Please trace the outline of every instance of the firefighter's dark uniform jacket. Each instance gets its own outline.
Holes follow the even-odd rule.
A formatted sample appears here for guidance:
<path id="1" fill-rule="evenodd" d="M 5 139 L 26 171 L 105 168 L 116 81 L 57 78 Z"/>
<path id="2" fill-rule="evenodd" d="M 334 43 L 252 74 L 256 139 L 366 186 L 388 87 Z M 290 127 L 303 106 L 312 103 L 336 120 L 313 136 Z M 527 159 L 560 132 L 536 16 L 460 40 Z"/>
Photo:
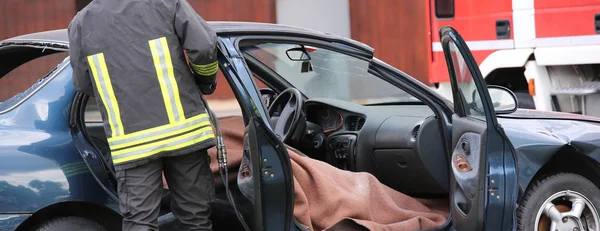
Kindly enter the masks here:
<path id="1" fill-rule="evenodd" d="M 96 96 L 104 122 L 104 126 L 111 152 L 113 162 L 117 169 L 124 169 L 146 163 L 155 158 L 185 154 L 214 146 L 215 139 L 197 83 L 209 85 L 214 84 L 218 66 L 217 59 L 216 34 L 185 0 L 94 0 L 83 10 L 79 12 L 69 26 L 70 59 L 73 70 L 73 83 L 77 90 Z"/>

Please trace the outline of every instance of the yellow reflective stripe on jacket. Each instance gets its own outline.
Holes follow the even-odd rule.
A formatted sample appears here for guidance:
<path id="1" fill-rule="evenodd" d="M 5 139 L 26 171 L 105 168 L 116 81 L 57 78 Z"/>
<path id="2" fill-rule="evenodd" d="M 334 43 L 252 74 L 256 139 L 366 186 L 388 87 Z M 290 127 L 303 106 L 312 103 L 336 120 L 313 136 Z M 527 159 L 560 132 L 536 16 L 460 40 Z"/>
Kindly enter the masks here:
<path id="1" fill-rule="evenodd" d="M 218 63 L 216 60 L 215 62 L 208 64 L 203 65 L 195 64 L 191 62 L 189 62 L 191 67 L 197 74 L 205 76 L 211 76 L 217 73 L 218 67 Z"/>
<path id="2" fill-rule="evenodd" d="M 187 147 L 192 145 L 215 137 L 210 126 L 204 128 L 198 129 L 188 133 L 160 141 L 134 147 L 117 151 L 112 152 L 113 163 L 117 164 L 132 160 L 140 159 L 165 151 L 170 151 L 179 149 Z"/>
<path id="3" fill-rule="evenodd" d="M 92 75 L 96 84 L 98 92 L 101 98 L 106 110 L 109 123 L 111 129 L 112 137 L 120 136 L 124 135 L 123 126 L 121 119 L 119 108 L 114 92 L 109 75 L 103 53 L 99 53 L 94 55 L 88 56 L 88 63 L 92 72 Z"/>
<path id="4" fill-rule="evenodd" d="M 148 129 L 139 131 L 121 136 L 108 138 L 109 146 L 119 145 L 135 141 L 135 140 L 144 139 L 148 137 L 160 137 L 167 133 L 172 131 L 179 130 L 188 126 L 194 126 L 194 125 L 205 121 L 209 121 L 207 113 L 203 113 L 198 115 L 191 117 L 183 121 L 178 122 L 155 127 Z"/>
<path id="5" fill-rule="evenodd" d="M 181 121 L 185 119 L 184 113 L 179 94 L 177 83 L 174 76 L 174 71 L 169 49 L 166 38 L 166 36 L 158 39 L 150 40 L 149 43 L 156 71 L 168 116 L 170 123 Z"/>
<path id="6" fill-rule="evenodd" d="M 177 126 L 171 127 L 173 129 L 169 129 L 157 135 L 151 136 L 154 134 L 150 134 L 147 136 L 142 136 L 136 139 L 132 139 L 122 140 L 128 142 L 114 142 L 110 146 L 111 150 L 121 149 L 124 148 L 140 144 L 149 142 L 168 137 L 173 136 L 177 134 L 186 132 L 203 127 L 210 126 L 210 121 L 200 121 L 200 120 L 195 123 L 182 124 L 181 126 Z M 190 126 L 186 125 L 190 124 Z"/>

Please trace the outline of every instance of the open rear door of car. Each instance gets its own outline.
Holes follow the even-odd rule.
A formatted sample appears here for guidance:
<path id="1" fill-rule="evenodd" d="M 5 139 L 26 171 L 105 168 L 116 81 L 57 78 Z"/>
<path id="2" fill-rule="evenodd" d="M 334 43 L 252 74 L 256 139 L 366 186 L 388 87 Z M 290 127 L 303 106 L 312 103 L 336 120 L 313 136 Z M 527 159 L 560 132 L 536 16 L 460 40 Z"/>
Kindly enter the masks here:
<path id="1" fill-rule="evenodd" d="M 440 37 L 448 68 L 453 93 L 454 113 L 452 117 L 451 163 L 450 208 L 453 228 L 460 231 L 473 230 L 515 230 L 516 218 L 517 177 L 515 171 L 516 167 L 514 149 L 497 121 L 493 105 L 486 85 L 478 67 L 468 47 L 456 30 L 451 27 L 442 27 L 440 31 Z"/>

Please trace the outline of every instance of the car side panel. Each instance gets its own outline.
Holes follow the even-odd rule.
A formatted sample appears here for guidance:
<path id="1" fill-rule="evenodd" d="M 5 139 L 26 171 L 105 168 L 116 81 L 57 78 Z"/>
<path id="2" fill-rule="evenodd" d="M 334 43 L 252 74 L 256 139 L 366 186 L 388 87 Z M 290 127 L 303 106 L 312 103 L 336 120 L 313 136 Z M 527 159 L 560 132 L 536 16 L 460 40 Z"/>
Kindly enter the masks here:
<path id="1" fill-rule="evenodd" d="M 17 229 L 19 225 L 20 224 L 28 218 L 30 217 L 30 215 L 24 214 L 8 214 L 6 215 L 0 215 L 0 230 L 11 231 Z"/>
<path id="2" fill-rule="evenodd" d="M 600 127 L 598 123 L 569 120 L 551 119 L 500 118 L 499 122 L 504 128 L 506 133 L 517 152 L 519 184 L 520 195 L 525 191 L 535 175 L 550 159 L 562 149 L 569 146 L 577 150 L 582 154 L 600 163 L 600 149 L 597 148 L 600 144 Z"/>
<path id="3" fill-rule="evenodd" d="M 49 81 L 12 110 L 0 115 L 0 213 L 30 213 L 52 204 L 64 201 L 75 200 L 83 200 L 93 202 L 101 205 L 112 204 L 107 193 L 100 187 L 76 149 L 69 126 L 69 110 L 75 92 L 71 82 L 71 68 L 64 68 L 60 73 L 43 81 Z"/>

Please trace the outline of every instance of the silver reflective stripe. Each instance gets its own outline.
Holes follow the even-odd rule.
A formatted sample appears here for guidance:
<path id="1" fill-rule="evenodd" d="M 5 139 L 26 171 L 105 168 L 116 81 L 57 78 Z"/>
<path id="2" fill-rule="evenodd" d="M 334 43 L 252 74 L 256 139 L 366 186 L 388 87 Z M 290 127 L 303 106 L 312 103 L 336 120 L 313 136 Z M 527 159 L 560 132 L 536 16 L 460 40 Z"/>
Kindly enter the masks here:
<path id="1" fill-rule="evenodd" d="M 119 125 L 117 122 L 118 117 L 117 117 L 115 109 L 115 106 L 112 101 L 109 95 L 109 91 L 106 85 L 106 80 L 104 75 L 103 77 L 102 67 L 98 58 L 98 55 L 94 55 L 93 54 L 92 59 L 96 68 L 96 76 L 98 76 L 98 81 L 100 84 L 99 88 L 102 88 L 102 94 L 103 94 L 102 98 L 104 99 L 103 102 L 107 106 L 109 110 L 108 111 L 110 117 L 112 117 L 108 120 L 111 121 L 112 127 L 114 127 L 115 131 L 114 130 L 115 136 L 118 136 L 125 135 L 120 132 Z"/>
<path id="2" fill-rule="evenodd" d="M 160 39 L 156 39 L 151 41 L 156 44 L 155 45 L 157 49 L 157 53 L 160 61 L 160 68 L 162 72 L 162 78 L 165 83 L 168 94 L 168 96 L 170 103 L 170 109 L 174 116 L 174 121 L 177 122 L 182 120 L 182 117 L 179 113 L 176 106 L 175 94 L 173 88 L 176 83 L 172 83 L 170 77 L 169 79 L 169 74 L 166 60 L 165 59 L 165 49 L 168 49 L 168 47 L 163 47 Z M 169 108 L 166 109 L 169 110 Z"/>
<path id="3" fill-rule="evenodd" d="M 153 137 L 157 137 L 168 133 L 177 131 L 185 128 L 188 127 L 200 124 L 209 120 L 208 117 L 203 117 L 199 119 L 192 120 L 188 122 L 173 126 L 170 126 L 164 129 L 162 129 L 133 137 L 114 141 L 109 141 L 109 146 L 114 147 L 112 146 L 120 145 L 128 143 L 130 143 L 149 138 Z"/>
<path id="4" fill-rule="evenodd" d="M 197 140 L 200 142 L 202 138 L 213 134 L 211 129 L 208 129 L 202 132 L 197 133 L 196 132 L 203 129 L 199 129 L 192 132 L 191 133 L 196 133 L 190 136 L 182 139 L 178 139 L 179 137 L 172 138 L 176 140 L 169 142 L 165 142 L 161 144 L 129 152 L 119 153 L 114 152 L 112 156 L 113 157 L 113 161 L 117 162 L 121 162 L 120 159 L 126 158 L 134 156 L 148 153 L 152 153 L 147 156 L 156 154 L 151 152 L 164 151 L 169 151 L 171 147 L 175 147 L 187 143 Z M 180 136 L 184 136 L 190 133 L 188 133 Z M 176 148 L 182 148 L 181 146 Z M 143 156 L 139 158 L 144 158 Z"/>

